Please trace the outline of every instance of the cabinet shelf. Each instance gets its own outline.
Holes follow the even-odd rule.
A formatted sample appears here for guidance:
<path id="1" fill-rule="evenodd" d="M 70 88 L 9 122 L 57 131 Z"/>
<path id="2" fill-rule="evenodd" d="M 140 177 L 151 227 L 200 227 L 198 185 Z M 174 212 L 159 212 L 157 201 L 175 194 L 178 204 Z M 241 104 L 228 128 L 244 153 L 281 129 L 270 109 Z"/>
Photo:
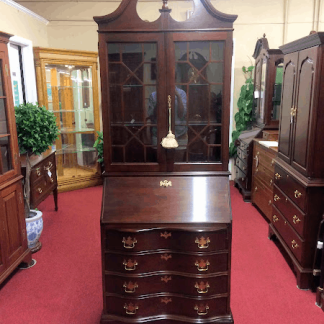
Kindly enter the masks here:
<path id="1" fill-rule="evenodd" d="M 72 127 L 65 127 L 60 129 L 60 133 L 63 134 L 80 133 L 94 133 L 95 129 L 93 128 L 81 128 L 77 129 Z"/>
<path id="2" fill-rule="evenodd" d="M 96 150 L 95 148 L 91 147 L 78 147 L 75 145 L 68 145 L 65 147 L 60 148 L 62 149 L 57 149 L 56 152 L 57 155 L 68 154 L 82 152 L 95 152 Z"/>

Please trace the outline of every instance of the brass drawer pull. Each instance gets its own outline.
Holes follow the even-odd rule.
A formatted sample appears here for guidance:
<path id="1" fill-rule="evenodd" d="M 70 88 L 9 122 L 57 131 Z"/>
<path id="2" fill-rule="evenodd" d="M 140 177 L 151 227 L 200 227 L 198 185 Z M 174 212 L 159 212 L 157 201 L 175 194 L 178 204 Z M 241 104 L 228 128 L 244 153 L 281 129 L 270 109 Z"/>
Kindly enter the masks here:
<path id="1" fill-rule="evenodd" d="M 41 188 L 38 188 L 37 191 L 41 194 L 43 192 Z"/>
<path id="2" fill-rule="evenodd" d="M 161 298 L 161 303 L 165 303 L 166 305 L 171 302 L 172 302 L 172 299 L 171 298 L 163 297 L 165 298 Z"/>
<path id="3" fill-rule="evenodd" d="M 122 242 L 124 246 L 124 248 L 129 249 L 131 249 L 135 247 L 135 245 L 137 242 L 136 238 L 132 239 L 133 238 L 129 237 L 126 239 L 124 236 Z"/>
<path id="4" fill-rule="evenodd" d="M 44 166 L 44 170 L 48 170 L 47 171 L 54 165 L 50 162 L 49 161 L 48 166 Z"/>
<path id="5" fill-rule="evenodd" d="M 170 254 L 163 254 L 162 256 L 161 254 L 161 259 L 167 261 L 169 261 L 167 260 L 172 258 L 172 255 Z"/>
<path id="6" fill-rule="evenodd" d="M 138 284 L 136 283 L 134 283 L 130 281 L 131 282 L 127 283 L 125 282 L 123 285 L 124 289 L 126 293 L 135 293 L 136 288 L 138 288 Z"/>
<path id="7" fill-rule="evenodd" d="M 299 246 L 295 240 L 294 240 L 290 243 L 292 243 L 292 248 L 294 249 L 298 247 L 299 247 Z"/>
<path id="8" fill-rule="evenodd" d="M 166 240 L 169 236 L 170 238 L 172 234 L 165 231 L 164 233 L 160 233 L 160 236 L 165 238 Z"/>
<path id="9" fill-rule="evenodd" d="M 273 184 L 273 180 L 271 178 L 270 182 L 270 186 L 274 185 Z"/>
<path id="10" fill-rule="evenodd" d="M 258 189 L 256 186 L 254 190 L 255 190 L 255 193 Z"/>
<path id="11" fill-rule="evenodd" d="M 302 221 L 296 216 L 298 215 L 294 215 L 293 218 L 294 225 L 295 224 L 297 224 Z"/>
<path id="12" fill-rule="evenodd" d="M 275 215 L 273 215 L 273 221 L 274 223 L 280 220 L 279 219 L 276 215 Z"/>
<path id="13" fill-rule="evenodd" d="M 138 311 L 138 306 L 131 303 L 127 305 L 126 303 L 124 306 L 125 311 L 126 309 L 126 314 L 131 315 L 137 314 L 136 313 L 137 309 Z"/>
<path id="14" fill-rule="evenodd" d="M 274 201 L 276 201 L 280 200 L 280 198 L 276 193 L 274 196 Z"/>
<path id="15" fill-rule="evenodd" d="M 202 280 L 200 283 L 196 282 L 195 287 L 196 288 L 198 293 L 201 294 L 208 293 L 208 288 L 210 288 L 210 286 L 208 282 L 206 282 L 206 285 Z"/>
<path id="16" fill-rule="evenodd" d="M 136 267 L 138 264 L 136 260 L 132 261 L 130 258 L 128 261 L 124 260 L 123 263 L 124 267 L 125 265 L 125 270 L 129 271 L 133 271 L 136 270 Z"/>
<path id="17" fill-rule="evenodd" d="M 200 261 L 201 262 L 196 261 L 195 266 L 197 266 L 198 271 L 202 272 L 204 271 L 208 271 L 208 267 L 210 264 L 208 260 L 206 261 L 205 262 L 202 258 Z"/>
<path id="18" fill-rule="evenodd" d="M 269 199 L 268 205 L 270 206 L 272 203 L 271 199 L 270 201 Z"/>
<path id="19" fill-rule="evenodd" d="M 41 176 L 40 168 L 36 168 L 36 172 L 37 176 Z"/>
<path id="20" fill-rule="evenodd" d="M 200 316 L 207 315 L 208 313 L 209 307 L 210 306 L 206 305 L 201 304 L 201 305 L 198 306 L 197 304 L 194 308 L 194 310 L 196 310 L 198 315 Z"/>
<path id="21" fill-rule="evenodd" d="M 160 181 L 160 187 L 163 187 L 161 186 L 166 187 L 172 186 L 172 182 L 167 180 L 163 180 L 165 181 Z"/>
<path id="22" fill-rule="evenodd" d="M 295 190 L 294 193 L 295 198 L 297 199 L 301 197 L 302 195 L 302 193 L 297 190 Z"/>
<path id="23" fill-rule="evenodd" d="M 273 166 L 275 161 L 273 160 L 275 159 L 272 159 L 271 164 L 271 166 Z"/>
<path id="24" fill-rule="evenodd" d="M 278 173 L 275 174 L 275 179 L 278 180 L 281 178 L 281 175 Z"/>
<path id="25" fill-rule="evenodd" d="M 202 249 L 204 248 L 208 248 L 209 246 L 210 241 L 209 237 L 206 238 L 203 236 L 199 238 L 198 237 L 196 238 L 195 243 L 199 244 L 198 245 L 198 248 Z"/>
<path id="26" fill-rule="evenodd" d="M 49 178 L 51 183 L 55 182 L 54 181 L 54 179 L 53 178 Z"/>
<path id="27" fill-rule="evenodd" d="M 243 170 L 244 172 L 247 168 L 243 166 Z"/>
<path id="28" fill-rule="evenodd" d="M 163 276 L 165 277 L 161 277 L 161 281 L 167 283 L 167 282 L 172 280 L 172 277 L 171 276 L 167 277 L 169 276 Z"/>

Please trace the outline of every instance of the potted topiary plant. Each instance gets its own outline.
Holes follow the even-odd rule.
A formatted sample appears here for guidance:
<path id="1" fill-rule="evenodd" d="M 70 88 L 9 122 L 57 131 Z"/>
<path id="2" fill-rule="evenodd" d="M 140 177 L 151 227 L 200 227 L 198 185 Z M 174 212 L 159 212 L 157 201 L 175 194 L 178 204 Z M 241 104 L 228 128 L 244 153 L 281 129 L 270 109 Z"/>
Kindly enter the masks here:
<path id="1" fill-rule="evenodd" d="M 26 160 L 26 175 L 24 185 L 25 213 L 27 229 L 28 245 L 32 250 L 38 244 L 38 240 L 43 228 L 42 213 L 37 210 L 30 210 L 30 181 L 31 167 L 30 158 L 32 154 L 39 155 L 46 151 L 53 143 L 57 139 L 59 131 L 56 122 L 56 118 L 54 114 L 43 107 L 31 103 L 27 103 L 19 106 L 15 107 L 15 112 L 19 149 L 21 155 L 25 154 Z"/>

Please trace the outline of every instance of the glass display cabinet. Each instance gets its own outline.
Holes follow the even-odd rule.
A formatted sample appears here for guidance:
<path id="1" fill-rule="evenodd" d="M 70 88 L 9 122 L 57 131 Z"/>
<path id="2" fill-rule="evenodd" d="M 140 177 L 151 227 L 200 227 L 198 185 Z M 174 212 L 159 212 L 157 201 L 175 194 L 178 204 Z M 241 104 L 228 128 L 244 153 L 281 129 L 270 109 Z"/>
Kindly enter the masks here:
<path id="1" fill-rule="evenodd" d="M 9 43 L 9 39 L 12 35 L 0 32 L 0 222 L 1 226 L 0 235 L 0 284 L 10 275 L 22 261 L 31 265 L 32 261 L 30 249 L 28 250 L 25 217 L 24 202 L 19 160 L 19 152 L 12 92 L 7 44 Z"/>
<path id="2" fill-rule="evenodd" d="M 253 55 L 255 60 L 254 77 L 254 89 L 253 118 L 252 128 L 242 132 L 237 141 L 237 156 L 235 160 L 236 176 L 235 181 L 235 185 L 240 191 L 243 197 L 244 201 L 251 201 L 251 196 L 253 152 L 253 139 L 262 137 L 266 140 L 278 140 L 278 135 L 280 111 L 281 89 L 283 74 L 283 53 L 278 49 L 269 49 L 268 42 L 264 35 L 257 41 Z M 264 130 L 267 132 L 262 132 Z"/>
<path id="3" fill-rule="evenodd" d="M 156 323 L 160 324 L 203 323 L 234 323 L 230 307 L 231 245 L 232 222 L 230 203 L 228 162 L 229 158 L 229 129 L 233 23 L 238 16 L 225 14 L 216 10 L 209 0 L 194 0 L 195 11 L 188 20 L 181 22 L 173 19 L 167 1 L 161 1 L 160 17 L 152 22 L 142 21 L 137 12 L 137 0 L 123 0 L 116 11 L 108 15 L 94 18 L 98 24 L 105 162 L 104 185 L 101 218 L 103 281 L 103 309 L 101 323 Z"/>
<path id="4" fill-rule="evenodd" d="M 39 104 L 44 106 L 55 114 L 58 127 L 60 131 L 59 137 L 55 144 L 57 165 L 58 187 L 59 192 L 101 184 L 100 169 L 97 162 L 97 153 L 93 145 L 100 129 L 99 116 L 98 82 L 97 71 L 97 62 L 98 54 L 94 52 L 86 52 L 41 48 L 35 47 L 34 52 L 38 97 Z"/>

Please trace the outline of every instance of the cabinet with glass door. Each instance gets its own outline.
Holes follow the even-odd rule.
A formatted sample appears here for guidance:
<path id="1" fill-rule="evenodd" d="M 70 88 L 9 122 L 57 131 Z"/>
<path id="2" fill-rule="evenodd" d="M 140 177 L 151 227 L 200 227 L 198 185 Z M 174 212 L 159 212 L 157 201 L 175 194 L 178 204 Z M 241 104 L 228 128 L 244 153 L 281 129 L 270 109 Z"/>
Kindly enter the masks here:
<path id="1" fill-rule="evenodd" d="M 58 188 L 60 192 L 101 184 L 100 169 L 97 162 L 97 153 L 93 145 L 97 137 L 97 132 L 100 128 L 99 119 L 99 112 L 97 66 L 98 53 L 50 49 L 36 47 L 34 51 L 36 70 L 38 97 L 39 104 L 44 106 L 54 113 L 60 133 L 55 143 L 56 152 L 58 183 Z"/>

